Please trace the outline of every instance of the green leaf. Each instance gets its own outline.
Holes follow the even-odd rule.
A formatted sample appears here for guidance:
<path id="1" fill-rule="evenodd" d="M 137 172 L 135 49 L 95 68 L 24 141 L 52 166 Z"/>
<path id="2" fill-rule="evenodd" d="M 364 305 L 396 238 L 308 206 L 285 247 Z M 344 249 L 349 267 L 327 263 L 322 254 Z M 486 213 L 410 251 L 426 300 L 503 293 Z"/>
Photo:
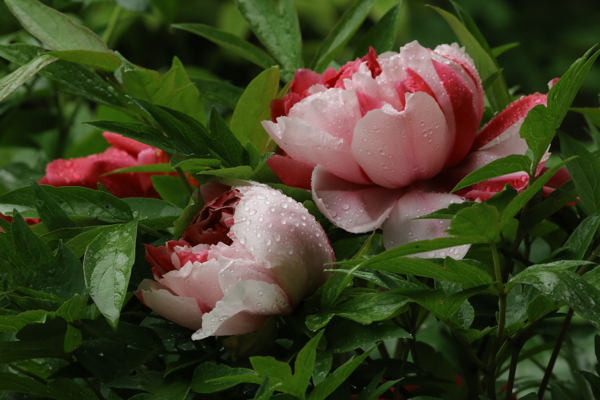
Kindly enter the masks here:
<path id="1" fill-rule="evenodd" d="M 162 200 L 166 201 L 178 207 L 185 207 L 189 201 L 190 195 L 186 186 L 180 177 L 165 175 L 153 175 L 151 179 L 153 186 L 160 196 Z"/>
<path id="2" fill-rule="evenodd" d="M 316 387 L 309 395 L 308 400 L 324 400 L 339 386 L 345 381 L 347 380 L 352 373 L 364 360 L 370 353 L 373 350 L 371 349 L 359 356 L 351 359 L 341 366 L 337 368 L 334 372 L 330 374 L 320 383 Z"/>
<path id="3" fill-rule="evenodd" d="M 573 180 L 569 180 L 561 186 L 552 192 L 541 202 L 528 209 L 528 211 L 521 219 L 521 224 L 526 231 L 538 223 L 548 218 L 570 202 L 575 201 L 577 197 Z"/>
<path id="4" fill-rule="evenodd" d="M 0 81 L 0 101 L 4 100 L 7 96 L 17 89 L 26 82 L 39 71 L 52 62 L 56 61 L 56 58 L 46 55 L 41 55 L 4 77 Z"/>
<path id="5" fill-rule="evenodd" d="M 222 365 L 211 362 L 205 362 L 197 367 L 194 371 L 191 384 L 191 387 L 194 392 L 201 393 L 211 393 L 227 389 L 239 383 L 246 382 L 248 380 L 241 380 L 237 381 L 233 380 L 215 380 L 218 378 L 242 376 L 246 377 L 253 376 L 259 385 L 263 381 L 253 370 L 244 368 L 232 368 L 226 365 Z"/>
<path id="6" fill-rule="evenodd" d="M 225 167 L 233 167 L 248 164 L 246 152 L 238 139 L 231 131 L 225 122 L 216 110 L 213 107 L 210 118 L 210 130 L 211 134 L 210 139 L 212 139 L 209 143 L 210 148 L 222 159 Z"/>
<path id="7" fill-rule="evenodd" d="M 262 377 L 269 377 L 274 384 L 280 384 L 282 385 L 277 389 L 301 398 L 305 391 L 299 392 L 293 383 L 291 366 L 288 363 L 279 361 L 272 357 L 251 357 L 250 361 L 254 370 Z"/>
<path id="8" fill-rule="evenodd" d="M 554 260 L 580 260 L 584 259 L 586 253 L 590 245 L 591 245 L 600 225 L 600 213 L 597 213 L 588 217 L 580 224 L 577 227 L 561 248 L 555 251 L 551 257 Z"/>
<path id="9" fill-rule="evenodd" d="M 90 218 L 96 218 L 103 221 L 110 222 L 130 221 L 133 217 L 131 211 L 127 205 L 121 200 L 108 193 L 81 187 L 54 187 L 46 185 L 41 185 L 41 189 L 60 206 L 65 213 L 70 216 L 76 216 Z M 30 187 L 25 187 L 8 193 L 0 197 L 0 213 L 7 215 L 11 215 L 14 208 L 28 218 L 40 218 L 36 208 L 36 200 Z"/>
<path id="10" fill-rule="evenodd" d="M 411 338 L 410 334 L 389 321 L 381 322 L 376 322 L 368 325 L 364 325 L 349 321 L 344 321 L 334 327 L 328 327 L 326 334 L 328 345 L 335 353 L 341 353 L 363 347 L 382 340 L 405 338 Z"/>
<path id="11" fill-rule="evenodd" d="M 69 217 L 59 204 L 44 188 L 32 180 L 31 186 L 35 199 L 36 210 L 43 221 L 50 231 L 65 228 L 75 227 L 76 225 Z"/>
<path id="12" fill-rule="evenodd" d="M 212 102 L 224 105 L 232 110 L 235 109 L 236 105 L 244 90 L 223 80 L 208 78 L 203 78 L 191 77 L 192 81 L 195 83 L 203 97 L 209 101 Z"/>
<path id="13" fill-rule="evenodd" d="M 268 149 L 269 136 L 261 125 L 261 121 L 266 120 L 270 120 L 270 110 L 269 105 L 271 101 L 277 95 L 279 78 L 279 69 L 275 66 L 264 71 L 252 80 L 239 100 L 233 114 L 230 124 L 230 128 L 237 138 L 240 143 L 244 145 L 249 142 L 253 143 L 262 154 Z"/>
<path id="14" fill-rule="evenodd" d="M 59 84 L 61 90 L 90 100 L 102 104 L 119 108 L 125 106 L 123 94 L 117 89 L 84 66 L 75 64 L 61 60 L 57 60 L 47 66 L 38 72 L 38 74 Z M 19 44 L 0 45 L 0 56 L 20 65 L 27 64 L 44 52 L 42 48 L 30 45 L 18 43 Z"/>
<path id="15" fill-rule="evenodd" d="M 0 332 L 18 332 L 24 327 L 30 324 L 39 323 L 45 322 L 49 312 L 42 310 L 32 310 L 23 312 L 17 315 L 6 315 L 0 316 Z"/>
<path id="16" fill-rule="evenodd" d="M 470 173 L 457 184 L 451 192 L 454 192 L 461 189 L 486 180 L 522 171 L 529 172 L 531 165 L 531 160 L 526 155 L 521 155 L 513 154 L 493 161 L 490 163 Z"/>
<path id="17" fill-rule="evenodd" d="M 280 0 L 275 2 L 271 0 L 236 0 L 237 7 L 251 27 L 253 32 L 270 53 L 280 64 L 284 70 L 283 76 L 286 81 L 291 80 L 293 72 L 303 67 L 302 52 L 302 42 L 296 9 L 293 0 Z"/>
<path id="18" fill-rule="evenodd" d="M 322 43 L 316 55 L 312 64 L 312 69 L 320 73 L 324 72 L 325 70 L 352 37 L 366 18 L 371 8 L 376 0 L 355 0 L 352 4 L 348 6 L 345 12 L 332 30 Z"/>
<path id="19" fill-rule="evenodd" d="M 38 275 L 38 279 L 43 279 L 43 285 L 45 292 L 55 294 L 66 300 L 71 298 L 75 295 L 85 295 L 87 292 L 82 264 L 78 257 L 65 245 L 61 241 L 57 249 L 53 268 L 49 269 L 43 273 Z"/>
<path id="20" fill-rule="evenodd" d="M 25 29 L 51 49 L 60 51 L 67 50 L 87 50 L 99 52 L 111 52 L 101 38 L 87 28 L 74 22 L 67 16 L 35 0 L 6 0 L 6 3 L 11 11 L 19 20 Z"/>
<path id="21" fill-rule="evenodd" d="M 575 111 L 589 118 L 596 126 L 600 127 L 600 108 L 572 108 L 569 110 Z"/>
<path id="22" fill-rule="evenodd" d="M 548 170 L 542 175 L 538 177 L 533 183 L 530 183 L 529 187 L 517 195 L 506 207 L 501 213 L 500 216 L 499 230 L 503 229 L 510 220 L 535 196 L 558 170 L 569 160 L 557 164 Z"/>
<path id="23" fill-rule="evenodd" d="M 477 203 L 469 207 L 461 210 L 454 216 L 447 231 L 450 235 L 463 236 L 475 235 L 479 236 L 488 243 L 493 243 L 498 232 L 498 228 L 500 220 L 500 216 L 498 211 L 495 207 L 482 203 Z"/>
<path id="24" fill-rule="evenodd" d="M 86 251 L 83 265 L 85 274 L 86 284 L 89 289 L 92 298 L 100 311 L 112 327 L 116 328 L 121 308 L 124 302 L 131 271 L 135 258 L 135 249 L 137 221 L 132 221 L 122 225 L 114 225 L 112 229 L 101 232 L 89 245 Z"/>
<path id="25" fill-rule="evenodd" d="M 533 286 L 541 292 L 549 296 L 556 302 L 563 301 L 571 307 L 576 312 L 583 317 L 587 319 L 596 327 L 600 327 L 600 304 L 595 300 L 600 298 L 600 291 L 591 284 L 585 279 L 573 272 L 566 270 L 529 267 L 524 271 L 513 277 L 510 281 L 511 284 L 518 283 L 528 284 Z"/>
<path id="26" fill-rule="evenodd" d="M 181 214 L 183 209 L 167 201 L 150 198 L 124 198 L 123 200 L 137 216 L 139 222 L 145 226 L 154 229 L 164 229 L 172 227 L 173 223 Z"/>
<path id="27" fill-rule="evenodd" d="M 323 331 L 321 331 L 310 340 L 300 351 L 297 356 L 294 369 L 295 371 L 291 385 L 294 392 L 299 393 L 302 397 L 306 392 L 314 369 L 317 351 L 317 347 L 323 335 Z"/>
<path id="28" fill-rule="evenodd" d="M 112 229 L 112 225 L 105 225 L 101 226 L 94 226 L 87 229 L 82 232 L 66 242 L 65 246 L 78 258 L 82 257 L 85 253 L 86 250 L 89 243 L 103 231 Z"/>
<path id="29" fill-rule="evenodd" d="M 581 205 L 585 212 L 589 215 L 596 213 L 600 208 L 600 181 L 598 180 L 600 176 L 600 161 L 597 156 L 591 153 L 578 141 L 566 135 L 560 134 L 561 151 L 564 158 L 573 158 L 567 163 L 567 167 L 572 177 L 577 193 L 581 200 Z"/>
<path id="30" fill-rule="evenodd" d="M 478 40 L 455 16 L 448 12 L 436 7 L 430 6 L 442 16 L 450 26 L 463 46 L 465 46 L 467 52 L 473 60 L 482 80 L 485 81 L 489 77 L 495 74 L 498 69 L 495 61 Z M 508 89 L 505 80 L 501 74 L 486 92 L 486 96 L 489 101 L 493 111 L 498 112 L 504 109 L 511 101 Z"/>
<path id="31" fill-rule="evenodd" d="M 90 66 L 114 73 L 120 66 L 122 62 L 119 57 L 111 53 L 85 50 L 65 50 L 63 51 L 55 51 L 47 53 L 47 54 L 56 58 L 74 63 Z"/>
<path id="32" fill-rule="evenodd" d="M 161 76 L 155 71 L 139 67 L 125 61 L 122 72 L 123 85 L 131 97 L 143 100 L 152 104 L 168 108 L 190 116 L 203 124 L 205 120 L 204 107 L 198 90 L 188 76 L 182 63 L 177 57 L 174 57 L 171 68 L 168 72 Z"/>
<path id="33" fill-rule="evenodd" d="M 274 59 L 259 48 L 244 40 L 228 32 L 203 24 L 174 24 L 172 27 L 190 32 L 201 36 L 231 51 L 257 65 L 265 69 L 278 64 Z"/>
<path id="34" fill-rule="evenodd" d="M 575 96 L 593 63 L 600 53 L 600 50 L 592 54 L 592 48 L 585 53 L 583 57 L 574 62 L 569 69 L 550 90 L 547 97 L 547 107 L 540 104 L 530 110 L 520 129 L 521 137 L 525 139 L 529 147 L 533 151 L 532 165 L 532 169 L 535 169 L 546 152 L 557 130 L 561 124 Z"/>
<path id="35" fill-rule="evenodd" d="M 388 10 L 385 14 L 369 31 L 362 39 L 356 48 L 354 55 L 355 59 L 362 57 L 368 53 L 370 46 L 379 54 L 389 51 L 395 50 L 394 47 L 396 37 L 400 22 L 400 12 L 402 8 L 402 2 L 401 0 Z"/>

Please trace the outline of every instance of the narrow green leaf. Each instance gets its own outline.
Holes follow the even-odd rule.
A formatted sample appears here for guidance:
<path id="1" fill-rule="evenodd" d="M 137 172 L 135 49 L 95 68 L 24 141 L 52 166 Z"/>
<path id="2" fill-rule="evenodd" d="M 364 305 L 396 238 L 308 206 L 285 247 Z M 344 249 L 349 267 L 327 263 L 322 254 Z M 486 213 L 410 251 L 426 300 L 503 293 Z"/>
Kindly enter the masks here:
<path id="1" fill-rule="evenodd" d="M 88 287 L 92 298 L 100 311 L 105 317 L 111 326 L 116 329 L 118 322 L 121 308 L 124 303 L 132 267 L 135 259 L 135 247 L 137 228 L 137 221 L 132 221 L 122 225 L 115 225 L 112 229 L 101 232 L 89 245 L 86 251 L 83 265 L 87 287 Z"/>
<path id="2" fill-rule="evenodd" d="M 11 11 L 19 20 L 25 29 L 51 49 L 60 51 L 67 50 L 86 50 L 100 52 L 111 52 L 101 38 L 87 28 L 74 22 L 67 16 L 47 6 L 36 0 L 6 0 L 6 3 Z"/>
<path id="3" fill-rule="evenodd" d="M 190 79 L 195 83 L 203 97 L 209 101 L 226 106 L 230 109 L 234 110 L 240 97 L 243 94 L 244 90 L 223 80 L 208 78 L 191 77 Z"/>
<path id="4" fill-rule="evenodd" d="M 275 2 L 271 0 L 236 0 L 237 7 L 251 27 L 256 36 L 274 58 L 279 62 L 283 69 L 283 78 L 287 81 L 291 81 L 293 72 L 303 67 L 302 52 L 302 42 L 296 9 L 293 0 L 280 0 Z"/>
<path id="5" fill-rule="evenodd" d="M 252 142 L 262 154 L 268 149 L 269 136 L 261 125 L 261 121 L 266 120 L 270 120 L 270 112 L 269 103 L 276 97 L 278 90 L 279 70 L 276 66 L 265 70 L 250 82 L 244 93 L 240 98 L 234 111 L 229 127 L 243 146 L 248 142 Z"/>
<path id="6" fill-rule="evenodd" d="M 265 69 L 277 65 L 276 61 L 262 50 L 248 42 L 228 32 L 203 24 L 193 24 L 177 24 L 171 25 L 175 28 L 184 30 L 201 36 L 231 51 Z"/>
<path id="7" fill-rule="evenodd" d="M 567 164 L 567 168 L 571 175 L 578 195 L 581 200 L 581 205 L 587 215 L 591 215 L 600 210 L 600 161 L 597 156 L 591 153 L 578 141 L 564 134 L 560 134 L 561 151 L 564 158 L 572 158 Z"/>
<path id="8" fill-rule="evenodd" d="M 337 368 L 334 372 L 330 374 L 320 383 L 316 387 L 309 395 L 308 400 L 324 400 L 339 386 L 348 379 L 348 378 L 352 373 L 364 360 L 370 353 L 373 350 L 371 349 L 359 356 L 351 359 L 341 366 Z"/>
<path id="9" fill-rule="evenodd" d="M 592 54 L 593 47 L 585 53 L 583 57 L 574 62 L 569 69 L 550 90 L 547 97 L 547 108 L 540 104 L 536 106 L 529 112 L 520 129 L 521 137 L 525 139 L 529 147 L 533 151 L 532 168 L 535 169 L 547 150 L 556 132 L 563 120 L 575 96 L 593 63 L 600 53 L 600 50 Z"/>
<path id="10" fill-rule="evenodd" d="M 309 328 L 313 330 L 321 328 L 327 324 L 333 316 L 337 316 L 355 321 L 362 324 L 369 324 L 375 321 L 387 320 L 396 314 L 408 303 L 408 299 L 402 295 L 391 291 L 382 293 L 378 292 L 359 295 L 345 302 L 338 305 L 333 309 L 322 314 L 312 315 L 310 320 L 307 317 L 307 327 L 310 322 Z"/>
<path id="11" fill-rule="evenodd" d="M 116 71 L 120 66 L 122 62 L 119 57 L 111 53 L 86 50 L 66 50 L 62 51 L 55 51 L 47 53 L 47 54 L 56 58 L 74 63 L 91 66 L 97 68 L 107 71 L 112 72 Z"/>
<path id="12" fill-rule="evenodd" d="M 596 126 L 600 127 L 600 108 L 572 108 L 569 110 L 575 111 L 589 118 Z"/>
<path id="13" fill-rule="evenodd" d="M 531 165 L 531 160 L 526 155 L 521 155 L 513 154 L 493 161 L 486 165 L 470 173 L 457 184 L 451 192 L 454 192 L 461 189 L 486 180 L 522 171 L 529 172 Z"/>
<path id="14" fill-rule="evenodd" d="M 212 139 L 209 143 L 211 150 L 215 152 L 224 162 L 224 167 L 233 167 L 247 164 L 247 156 L 244 148 L 238 139 L 231 131 L 225 122 L 216 110 L 213 107 L 210 118 L 210 130 L 211 134 L 210 139 Z"/>
<path id="15" fill-rule="evenodd" d="M 550 259 L 557 260 L 580 260 L 584 259 L 585 255 L 595 236 L 600 226 L 600 213 L 596 213 L 586 218 L 575 230 L 563 245 L 563 246 L 553 253 Z"/>
<path id="16" fill-rule="evenodd" d="M 1 101 L 26 82 L 39 71 L 52 62 L 56 61 L 56 58 L 46 55 L 41 55 L 1 79 L 0 80 L 0 101 Z"/>
<path id="17" fill-rule="evenodd" d="M 575 186 L 573 180 L 569 180 L 561 186 L 555 190 L 541 202 L 530 208 L 526 214 L 522 216 L 521 223 L 524 229 L 527 230 L 535 225 L 551 216 L 567 204 L 576 200 L 577 196 L 575 192 Z"/>
<path id="18" fill-rule="evenodd" d="M 355 59 L 362 57 L 368 53 L 370 46 L 379 54 L 389 51 L 395 50 L 394 46 L 400 21 L 400 12 L 402 8 L 402 2 L 401 0 L 388 10 L 384 15 L 369 31 L 362 39 L 356 48 L 354 55 Z"/>
<path id="19" fill-rule="evenodd" d="M 122 109 L 125 104 L 125 100 L 120 90 L 104 80 L 101 77 L 84 66 L 61 60 L 56 60 L 38 72 L 38 74 L 60 85 L 60 90 L 85 98 L 98 103 Z M 0 56 L 20 65 L 24 65 L 36 58 L 40 54 L 44 54 L 45 50 L 40 47 L 19 43 L 16 44 L 0 45 Z"/>
<path id="20" fill-rule="evenodd" d="M 483 82 L 499 69 L 496 65 L 495 61 L 477 39 L 458 18 L 448 12 L 436 7 L 430 6 L 443 17 L 455 33 L 459 40 L 473 60 Z M 498 112 L 504 109 L 511 101 L 506 82 L 501 74 L 486 92 L 486 95 L 494 112 Z"/>
<path id="21" fill-rule="evenodd" d="M 69 217 L 59 204 L 44 188 L 32 180 L 31 186 L 35 200 L 35 204 L 38 214 L 50 231 L 65 228 L 75 227 L 76 225 Z"/>
<path id="22" fill-rule="evenodd" d="M 335 353 L 341 353 L 363 347 L 379 341 L 391 339 L 410 338 L 410 334 L 389 321 L 377 322 L 368 325 L 364 325 L 351 321 L 344 321 L 333 327 L 328 327 L 326 334 L 328 345 Z"/>
<path id="23" fill-rule="evenodd" d="M 323 41 L 315 57 L 311 68 L 317 72 L 322 73 L 329 65 L 352 37 L 366 18 L 375 0 L 355 0 L 347 9 L 328 36 Z"/>
<path id="24" fill-rule="evenodd" d="M 298 396 L 304 394 L 296 391 L 292 383 L 292 372 L 291 367 L 288 363 L 279 361 L 272 357 L 262 356 L 258 357 L 251 357 L 250 361 L 254 370 L 262 377 L 268 377 L 272 380 L 274 384 L 280 383 L 283 385 L 279 388 L 286 393 Z"/>
<path id="25" fill-rule="evenodd" d="M 519 46 L 521 44 L 518 42 L 512 42 L 514 43 L 510 43 L 503 45 L 498 46 L 492 49 L 492 55 L 496 58 L 508 51 Z"/>
<path id="26" fill-rule="evenodd" d="M 295 392 L 303 395 L 307 391 L 314 368 L 316 359 L 317 347 L 323 335 L 324 331 L 320 331 L 303 347 L 298 354 L 295 362 L 293 379 L 291 383 Z"/>

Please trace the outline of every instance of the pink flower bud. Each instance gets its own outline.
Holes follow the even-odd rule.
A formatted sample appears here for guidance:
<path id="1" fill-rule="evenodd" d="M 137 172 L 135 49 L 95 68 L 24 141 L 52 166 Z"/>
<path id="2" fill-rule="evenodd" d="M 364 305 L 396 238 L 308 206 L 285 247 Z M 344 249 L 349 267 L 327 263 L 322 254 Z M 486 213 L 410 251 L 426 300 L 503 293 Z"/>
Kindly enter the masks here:
<path id="1" fill-rule="evenodd" d="M 191 337 L 195 340 L 214 335 L 238 335 L 258 330 L 269 316 L 289 314 L 302 298 L 316 290 L 325 280 L 324 264 L 334 261 L 333 253 L 322 227 L 302 205 L 278 191 L 263 185 L 255 185 L 234 188 L 207 204 L 196 216 L 179 241 L 170 241 L 164 246 L 147 246 L 146 257 L 151 264 L 156 281 L 143 280 L 136 294 L 145 304 L 167 319 L 196 331 Z"/>

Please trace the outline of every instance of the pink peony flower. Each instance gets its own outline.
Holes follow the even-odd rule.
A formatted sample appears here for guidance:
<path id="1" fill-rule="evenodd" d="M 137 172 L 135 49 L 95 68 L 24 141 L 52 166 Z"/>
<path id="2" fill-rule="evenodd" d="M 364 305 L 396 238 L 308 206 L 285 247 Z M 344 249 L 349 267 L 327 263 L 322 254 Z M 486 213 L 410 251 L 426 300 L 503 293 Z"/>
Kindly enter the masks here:
<path id="1" fill-rule="evenodd" d="M 441 45 L 432 51 L 414 41 L 401 48 L 400 53 L 388 52 L 375 57 L 373 50 L 365 58 L 346 64 L 335 77 L 330 70 L 321 75 L 305 70 L 297 71 L 289 95 L 273 104 L 275 121 L 263 121 L 263 126 L 289 159 L 286 164 L 280 160 L 268 164 L 285 182 L 308 180 L 302 169 L 288 167 L 298 162 L 313 169 L 310 183 L 314 200 L 321 211 L 331 222 L 350 232 L 359 233 L 382 227 L 386 249 L 416 240 L 430 239 L 444 236 L 449 221 L 413 219 L 464 200 L 486 200 L 508 183 L 520 190 L 524 189 L 528 179 L 525 173 L 498 178 L 455 194 L 448 193 L 467 174 L 499 158 L 512 154 L 525 154 L 528 145 L 519 135 L 520 127 L 529 110 L 538 104 L 546 104 L 546 96 L 538 93 L 517 100 L 494 118 L 478 133 L 484 107 L 484 96 L 479 76 L 470 57 L 457 45 Z M 430 258 L 449 254 L 461 259 L 469 248 L 465 247 L 429 253 Z"/>
<path id="2" fill-rule="evenodd" d="M 54 160 L 46 166 L 46 174 L 39 183 L 58 187 L 63 186 L 81 186 L 97 190 L 97 183 L 101 183 L 114 195 L 118 197 L 159 197 L 152 185 L 151 176 L 157 173 L 125 173 L 105 175 L 110 172 L 119 169 L 143 165 L 169 162 L 169 158 L 165 152 L 156 148 L 114 133 L 104 132 L 103 136 L 112 146 L 102 153 L 79 158 Z"/>
<path id="3" fill-rule="evenodd" d="M 232 189 L 209 203 L 198 213 L 179 241 L 170 241 L 164 246 L 147 246 L 146 258 L 151 263 L 155 281 L 143 280 L 136 294 L 144 304 L 171 321 L 196 331 L 191 337 L 196 340 L 215 335 L 238 335 L 258 330 L 269 316 L 289 314 L 302 298 L 316 290 L 325 280 L 324 264 L 334 261 L 333 253 L 322 227 L 303 206 L 280 192 L 263 185 L 255 185 Z"/>

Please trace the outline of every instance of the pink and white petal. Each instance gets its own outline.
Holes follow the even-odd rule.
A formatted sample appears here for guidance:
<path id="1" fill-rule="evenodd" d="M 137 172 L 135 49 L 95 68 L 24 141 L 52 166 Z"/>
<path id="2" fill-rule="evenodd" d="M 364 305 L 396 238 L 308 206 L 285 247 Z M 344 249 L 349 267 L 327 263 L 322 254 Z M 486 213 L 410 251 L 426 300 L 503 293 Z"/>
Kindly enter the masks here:
<path id="1" fill-rule="evenodd" d="M 464 200 L 460 197 L 453 194 L 428 192 L 417 189 L 413 189 L 406 192 L 396 203 L 383 227 L 383 237 L 385 249 L 390 249 L 413 241 L 434 239 L 447 236 L 445 231 L 449 226 L 449 220 L 424 219 L 420 220 L 413 219 L 446 207 L 453 203 L 459 203 Z M 418 254 L 419 257 L 435 258 L 449 256 L 458 259 L 462 259 L 470 247 L 465 245 Z"/>
<path id="2" fill-rule="evenodd" d="M 531 95 L 522 97 L 512 103 L 483 127 L 477 136 L 473 144 L 472 150 L 491 148 L 515 135 L 519 135 L 520 128 L 528 112 L 537 105 L 541 104 L 545 105 L 547 96 L 539 93 L 536 93 Z"/>
<path id="3" fill-rule="evenodd" d="M 358 185 L 344 180 L 330 173 L 318 165 L 313 172 L 313 198 L 320 211 L 334 224 L 347 231 L 354 233 L 367 232 L 379 228 L 388 216 L 397 199 L 402 195 L 403 189 L 389 189 L 379 186 L 370 186 Z"/>
<path id="4" fill-rule="evenodd" d="M 324 131 L 334 137 L 339 138 L 350 144 L 352 140 L 354 126 L 362 116 L 358 99 L 355 92 L 336 88 L 333 88 L 326 91 L 314 94 L 304 99 L 293 106 L 288 115 L 291 118 L 297 118 L 305 121 L 318 130 Z"/>
<path id="5" fill-rule="evenodd" d="M 203 313 L 198 303 L 194 298 L 177 296 L 158 283 L 151 280 L 143 280 L 135 293 L 138 298 L 147 306 L 163 317 L 177 324 L 193 330 L 201 329 L 202 324 L 202 317 Z"/>
<path id="6" fill-rule="evenodd" d="M 441 171 L 453 145 L 447 129 L 446 119 L 435 100 L 429 95 L 423 92 L 406 95 L 406 108 L 400 113 L 388 105 L 381 109 L 369 111 L 358 123 L 355 129 L 355 140 L 352 146 L 354 157 L 371 180 L 378 185 L 388 188 L 398 188 L 407 186 L 416 181 L 432 178 Z"/>
<path id="7" fill-rule="evenodd" d="M 491 197 L 504 189 L 505 185 L 510 185 L 519 192 L 525 189 L 528 183 L 529 178 L 527 173 L 523 172 L 510 174 L 487 180 L 476 184 L 469 187 L 470 190 L 463 195 L 466 199 L 474 201 L 486 201 Z"/>
<path id="8" fill-rule="evenodd" d="M 282 315 L 289 314 L 292 310 L 285 295 L 279 286 L 260 281 L 249 280 L 237 283 L 222 300 L 218 302 L 213 310 L 203 315 L 202 327 L 192 335 L 192 340 L 199 340 L 211 336 L 236 335 L 248 333 L 259 329 L 269 315 Z"/>
<path id="9" fill-rule="evenodd" d="M 293 305 L 297 305 L 301 299 L 318 288 L 328 276 L 323 271 L 323 265 L 334 260 L 332 251 L 324 231 L 314 217 L 299 203 L 277 191 L 262 184 L 237 188 L 243 194 L 234 214 L 235 223 L 231 230 L 235 238 L 258 260 L 263 261 L 265 266 L 270 269 Z"/>
<path id="10" fill-rule="evenodd" d="M 305 121 L 298 118 L 280 117 L 277 122 L 263 121 L 263 126 L 275 142 L 291 157 L 313 165 L 321 164 L 329 171 L 347 180 L 361 184 L 367 184 L 371 183 L 354 158 L 349 142 L 333 136 L 327 132 L 316 128 Z M 360 115 L 360 108 L 357 104 L 357 111 Z"/>
<path id="11" fill-rule="evenodd" d="M 108 143 L 115 147 L 125 151 L 131 155 L 135 157 L 141 152 L 148 149 L 153 149 L 158 150 L 158 149 L 130 138 L 125 137 L 119 134 L 114 133 L 110 132 L 103 132 L 103 136 Z"/>
<path id="12" fill-rule="evenodd" d="M 212 259 L 203 263 L 195 262 L 189 262 L 183 266 L 180 270 L 171 271 L 163 275 L 159 282 L 178 296 L 195 298 L 202 309 L 205 311 L 212 309 L 218 301 L 223 298 L 223 293 L 219 281 L 220 266 L 218 260 Z"/>
<path id="13" fill-rule="evenodd" d="M 247 260 L 231 259 L 223 257 L 218 259 L 221 270 L 219 274 L 219 283 L 225 296 L 235 285 L 241 281 L 245 281 L 249 280 L 265 282 L 271 284 L 279 284 L 272 270 L 266 267 L 262 261 L 252 260 L 253 261 Z"/>

